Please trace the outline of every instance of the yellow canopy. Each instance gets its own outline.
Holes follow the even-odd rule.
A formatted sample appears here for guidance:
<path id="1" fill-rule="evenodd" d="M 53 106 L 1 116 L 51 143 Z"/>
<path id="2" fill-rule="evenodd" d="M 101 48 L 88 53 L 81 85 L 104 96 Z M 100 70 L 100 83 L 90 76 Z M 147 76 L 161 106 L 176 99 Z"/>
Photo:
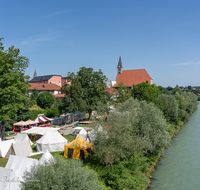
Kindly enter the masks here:
<path id="1" fill-rule="evenodd" d="M 64 157 L 65 156 L 67 158 L 80 159 L 80 157 L 82 157 L 86 158 L 88 156 L 88 152 L 89 152 L 94 149 L 92 147 L 93 144 L 86 141 L 79 136 L 75 139 L 75 140 L 65 145 Z"/>

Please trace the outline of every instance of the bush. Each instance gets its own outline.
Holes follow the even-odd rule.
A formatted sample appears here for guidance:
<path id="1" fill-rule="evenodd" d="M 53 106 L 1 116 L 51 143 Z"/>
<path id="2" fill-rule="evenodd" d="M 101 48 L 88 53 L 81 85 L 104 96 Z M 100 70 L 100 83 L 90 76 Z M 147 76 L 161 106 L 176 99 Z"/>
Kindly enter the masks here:
<path id="1" fill-rule="evenodd" d="M 119 158 L 122 160 L 130 158 L 134 151 L 145 151 L 147 155 L 151 155 L 155 153 L 155 152 L 159 152 L 162 148 L 166 147 L 169 142 L 170 138 L 168 131 L 168 126 L 162 112 L 152 103 L 147 104 L 147 101 L 139 101 L 131 98 L 123 103 L 116 106 L 116 110 L 109 115 L 107 123 L 103 123 L 106 125 L 106 134 L 100 131 L 96 133 L 97 139 L 95 146 L 95 151 L 97 154 L 99 159 L 102 164 L 112 164 Z"/>
<path id="2" fill-rule="evenodd" d="M 41 189 L 45 190 L 49 189 L 60 190 L 72 190 L 76 189 L 87 190 L 101 190 L 104 188 L 103 187 L 98 180 L 98 176 L 97 175 L 94 171 L 87 168 L 88 167 L 83 167 L 82 162 L 78 160 L 57 159 L 56 163 L 41 165 L 36 165 L 32 168 L 30 172 L 25 172 L 23 177 L 24 181 L 23 183 L 22 181 L 22 190 L 30 190 Z M 32 181 L 34 180 L 35 182 Z"/>
<path id="3" fill-rule="evenodd" d="M 53 95 L 49 92 L 43 92 L 39 94 L 37 100 L 37 104 L 43 109 L 50 108 L 53 104 L 55 101 L 55 96 Z"/>
<path id="4" fill-rule="evenodd" d="M 58 117 L 60 114 L 58 108 L 46 108 L 44 111 L 45 116 L 50 117 L 48 118 Z"/>

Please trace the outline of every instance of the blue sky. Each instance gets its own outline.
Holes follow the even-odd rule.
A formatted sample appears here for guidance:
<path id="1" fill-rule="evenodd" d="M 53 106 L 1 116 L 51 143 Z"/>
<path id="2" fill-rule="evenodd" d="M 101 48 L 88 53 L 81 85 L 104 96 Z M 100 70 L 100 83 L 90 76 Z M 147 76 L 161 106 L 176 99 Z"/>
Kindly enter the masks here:
<path id="1" fill-rule="evenodd" d="M 0 37 L 4 37 L 3 43 L 6 49 L 12 45 L 20 49 L 21 55 L 28 57 L 31 62 L 25 73 L 32 78 L 35 68 L 38 76 L 45 75 L 54 74 L 66 76 L 68 72 L 77 72 L 81 66 L 91 67 L 96 71 L 101 69 L 109 80 L 115 80 L 116 78 L 119 55 L 121 55 L 124 70 L 133 69 L 146 69 L 156 85 L 166 86 L 200 86 L 200 16 L 199 12 L 200 0 L 169 0 L 165 1 L 157 0 L 72 0 L 7 0 L 0 3 L 1 8 L 0 15 L 1 19 L 0 26 Z"/>

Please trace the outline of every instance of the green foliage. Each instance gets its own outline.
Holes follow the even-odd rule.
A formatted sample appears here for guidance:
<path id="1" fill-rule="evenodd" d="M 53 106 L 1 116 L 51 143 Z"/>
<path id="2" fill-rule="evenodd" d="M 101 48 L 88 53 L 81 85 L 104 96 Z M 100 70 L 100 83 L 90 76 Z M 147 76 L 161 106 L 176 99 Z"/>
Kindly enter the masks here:
<path id="1" fill-rule="evenodd" d="M 145 100 L 149 103 L 150 102 L 155 102 L 157 97 L 162 93 L 158 87 L 153 84 L 154 85 L 151 85 L 145 82 L 141 83 L 137 85 L 134 85 L 132 89 L 133 95 L 133 97 L 139 99 L 140 101 Z"/>
<path id="2" fill-rule="evenodd" d="M 87 167 L 83 167 L 82 162 L 79 160 L 71 160 L 57 159 L 56 163 L 52 163 L 51 165 L 46 164 L 44 165 L 37 165 L 32 168 L 30 172 L 25 172 L 24 177 L 25 182 L 22 183 L 22 190 L 48 189 L 71 190 L 77 189 L 88 190 L 98 190 L 103 189 L 103 185 L 98 181 L 98 177 L 96 173 L 92 170 L 88 169 Z M 38 182 L 33 182 L 29 180 L 38 180 Z"/>
<path id="3" fill-rule="evenodd" d="M 48 118 L 58 117 L 60 113 L 59 112 L 58 108 L 46 108 L 44 111 L 45 116 L 50 117 Z"/>
<path id="4" fill-rule="evenodd" d="M 77 111 L 85 112 L 86 107 L 86 103 L 83 98 L 84 96 L 82 87 L 78 77 L 73 73 L 71 75 L 70 73 L 71 79 L 71 85 L 65 84 L 66 85 L 62 87 L 62 93 L 66 94 L 64 98 L 62 98 L 62 112 L 67 113 L 73 113 L 73 114 Z"/>
<path id="5" fill-rule="evenodd" d="M 31 96 L 31 100 L 35 100 L 36 101 L 38 97 L 39 93 L 35 88 L 32 92 Z"/>
<path id="6" fill-rule="evenodd" d="M 161 94 L 163 95 L 159 95 L 156 101 L 156 103 L 160 109 L 163 113 L 167 121 L 174 123 L 176 123 L 178 118 L 178 108 L 179 110 L 178 106 L 178 102 L 174 96 L 165 94 Z"/>
<path id="7" fill-rule="evenodd" d="M 117 92 L 116 103 L 121 103 L 125 101 L 131 97 L 131 89 L 127 87 L 129 86 L 124 85 L 123 82 L 119 84 L 117 88 Z"/>
<path id="8" fill-rule="evenodd" d="M 101 102 L 105 103 L 107 102 L 107 98 L 109 95 L 109 93 L 105 91 L 106 84 L 103 82 L 106 81 L 106 77 L 101 70 L 97 71 L 93 71 L 93 69 L 91 68 L 87 68 L 83 67 L 77 72 L 76 76 L 74 73 L 69 73 L 71 84 L 70 86 L 66 84 L 62 89 L 62 93 L 66 94 L 65 98 L 61 99 L 63 100 L 63 107 L 65 111 L 66 112 L 70 112 L 74 113 L 76 111 L 80 111 L 85 113 L 89 113 L 89 119 L 93 110 L 96 110 L 98 101 L 103 101 Z"/>
<path id="9" fill-rule="evenodd" d="M 179 88 L 175 87 L 172 91 L 173 94 L 176 94 L 177 91 L 180 95 L 182 92 Z"/>
<path id="10" fill-rule="evenodd" d="M 38 114 L 44 114 L 44 110 L 40 109 L 38 110 L 31 110 L 30 113 L 30 119 L 33 120 L 37 118 L 38 116 Z"/>
<path id="11" fill-rule="evenodd" d="M 147 101 L 139 101 L 131 98 L 121 104 L 118 104 L 115 111 L 111 113 L 108 118 L 108 122 L 102 125 L 106 125 L 106 133 L 101 131 L 96 130 L 97 141 L 95 143 L 95 150 L 97 155 L 99 159 L 102 164 L 112 164 L 118 159 L 128 159 L 132 155 L 134 151 L 145 151 L 146 155 L 151 155 L 155 153 L 155 152 L 159 152 L 162 148 L 166 147 L 170 139 L 168 131 L 168 127 L 161 111 L 152 103 L 147 104 Z"/>
<path id="12" fill-rule="evenodd" d="M 126 189 L 143 189 L 146 187 L 147 183 L 146 178 L 142 171 L 140 171 L 149 167 L 149 166 L 145 158 L 147 157 L 145 157 L 136 155 L 137 157 L 132 156 L 131 159 L 124 161 L 117 160 L 117 161 L 114 165 L 110 166 L 107 166 L 107 171 L 106 184 L 110 186 L 113 189 L 117 189 L 121 190 Z"/>
<path id="13" fill-rule="evenodd" d="M 37 104 L 43 109 L 50 108 L 53 104 L 55 101 L 55 96 L 53 95 L 49 92 L 43 92 L 39 94 L 37 100 Z"/>
<path id="14" fill-rule="evenodd" d="M 0 47 L 1 45 L 0 52 L 0 85 L 1 83 L 0 90 L 0 113 L 1 131 L 3 135 L 4 133 L 5 127 L 5 123 L 11 120 L 12 115 L 17 113 L 16 112 L 20 109 L 24 109 L 24 104 L 28 99 L 29 98 L 27 93 L 28 89 L 28 82 L 29 76 L 25 75 L 25 69 L 29 66 L 29 62 L 28 58 L 19 55 L 20 51 L 19 49 L 15 49 L 14 46 L 9 47 L 8 50 L 3 51 L 5 50 L 4 49 L 2 42 L 1 42 Z M 1 41 L 2 38 L 0 40 Z"/>

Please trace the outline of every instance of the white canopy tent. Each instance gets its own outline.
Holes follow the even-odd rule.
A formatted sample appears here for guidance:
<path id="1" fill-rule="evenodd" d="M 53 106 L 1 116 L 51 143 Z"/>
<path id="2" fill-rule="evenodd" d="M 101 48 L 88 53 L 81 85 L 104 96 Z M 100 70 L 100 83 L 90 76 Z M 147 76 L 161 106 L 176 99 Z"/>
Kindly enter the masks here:
<path id="1" fill-rule="evenodd" d="M 10 156 L 11 155 L 22 156 L 27 157 L 33 152 L 32 149 L 32 148 L 29 141 L 22 141 L 24 142 L 14 143 L 12 144 L 5 157 L 6 158 L 8 159 Z"/>
<path id="2" fill-rule="evenodd" d="M 17 143 L 25 141 L 30 141 L 30 144 L 33 145 L 33 144 L 29 138 L 27 134 L 17 133 L 17 134 L 14 138 L 14 143 Z"/>
<path id="3" fill-rule="evenodd" d="M 14 173 L 20 180 L 21 181 L 23 181 L 22 176 L 23 178 L 24 172 L 25 171 L 30 171 L 32 166 L 33 166 L 39 163 L 40 162 L 36 159 L 28 158 L 19 156 L 11 155 L 10 156 L 6 165 L 5 168 L 10 169 L 12 169 Z"/>
<path id="4" fill-rule="evenodd" d="M 79 135 L 80 136 L 85 140 L 87 139 L 87 133 L 84 128 L 83 129 L 82 128 L 78 134 L 77 133 L 76 139 Z"/>
<path id="5" fill-rule="evenodd" d="M 46 127 L 34 127 L 32 128 L 22 132 L 24 134 L 36 134 L 43 135 L 47 132 L 50 132 L 57 131 L 61 128 Z"/>
<path id="6" fill-rule="evenodd" d="M 14 143 L 14 139 L 10 139 L 12 140 L 0 141 L 0 157 L 3 157 L 3 159 L 6 155 L 11 146 L 12 143 Z"/>
<path id="7" fill-rule="evenodd" d="M 46 148 L 49 152 L 60 151 L 64 151 L 64 145 L 68 143 L 67 139 L 65 139 L 58 131 L 54 131 L 52 132 L 46 132 L 45 135 L 38 140 L 36 142 L 36 147 L 37 151 L 44 151 Z"/>
<path id="8" fill-rule="evenodd" d="M 39 164 L 41 164 L 55 162 L 55 159 L 50 152 L 46 149 L 43 154 L 41 158 L 39 160 Z"/>
<path id="9" fill-rule="evenodd" d="M 17 177 L 14 173 L 12 169 L 8 169 L 6 168 L 0 167 L 0 190 L 18 190 L 22 189 L 20 187 L 20 182 Z"/>

